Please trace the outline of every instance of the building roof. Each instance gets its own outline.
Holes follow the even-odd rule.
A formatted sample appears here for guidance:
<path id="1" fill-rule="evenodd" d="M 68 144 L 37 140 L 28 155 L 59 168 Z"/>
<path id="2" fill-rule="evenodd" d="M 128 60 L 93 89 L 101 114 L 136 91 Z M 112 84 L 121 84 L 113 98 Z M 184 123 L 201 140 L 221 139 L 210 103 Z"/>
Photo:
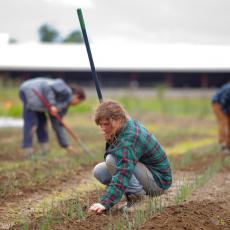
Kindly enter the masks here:
<path id="1" fill-rule="evenodd" d="M 226 72 L 230 71 L 230 46 L 218 45 L 206 45 L 172 44 L 130 44 L 126 45 L 122 44 L 109 44 L 105 45 L 102 44 L 98 45 L 91 45 L 91 48 L 95 66 L 97 71 L 131 71 L 197 71 Z M 84 45 L 54 44 L 32 44 L 9 44 L 8 45 L 0 44 L 0 70 L 30 70 L 81 71 L 90 71 L 90 66 L 86 50 Z"/>

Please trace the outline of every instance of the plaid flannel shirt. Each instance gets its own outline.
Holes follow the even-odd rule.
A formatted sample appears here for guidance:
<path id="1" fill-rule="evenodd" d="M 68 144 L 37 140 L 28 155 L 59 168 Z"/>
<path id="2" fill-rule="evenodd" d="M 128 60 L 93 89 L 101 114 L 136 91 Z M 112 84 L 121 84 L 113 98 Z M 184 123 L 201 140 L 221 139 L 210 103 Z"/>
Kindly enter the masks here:
<path id="1" fill-rule="evenodd" d="M 151 172 L 159 187 L 163 189 L 167 189 L 171 186 L 172 180 L 172 175 L 170 165 L 167 157 L 163 149 L 157 140 L 154 135 L 147 131 L 141 124 L 137 122 L 130 118 L 128 121 L 120 132 L 115 139 L 114 143 L 107 143 L 105 157 L 109 154 L 112 154 L 117 160 L 116 168 L 116 172 L 113 176 L 111 181 L 104 195 L 100 199 L 100 203 L 107 208 L 109 208 L 116 204 L 120 200 L 128 185 L 132 174 L 136 164 L 140 162 L 146 165 L 146 166 Z"/>

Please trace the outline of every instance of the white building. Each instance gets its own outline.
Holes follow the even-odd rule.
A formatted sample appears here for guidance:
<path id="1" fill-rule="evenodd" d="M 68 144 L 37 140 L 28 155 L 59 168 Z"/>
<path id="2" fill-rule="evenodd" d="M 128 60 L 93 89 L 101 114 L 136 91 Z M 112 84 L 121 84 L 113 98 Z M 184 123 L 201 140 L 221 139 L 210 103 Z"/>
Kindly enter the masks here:
<path id="1" fill-rule="evenodd" d="M 190 86 L 194 87 L 220 85 L 230 80 L 230 46 L 216 45 L 162 44 L 135 44 L 125 45 L 119 44 L 111 44 L 91 46 L 93 56 L 96 69 L 100 77 L 100 81 L 106 86 L 112 85 L 117 86 L 121 85 L 125 86 L 137 81 L 140 86 L 151 86 L 157 83 L 165 82 L 167 84 L 173 86 Z M 49 74 L 55 77 L 62 77 L 72 79 L 77 79 L 85 83 L 91 84 L 90 66 L 86 50 L 84 45 L 50 44 L 37 44 L 32 43 L 28 44 L 0 44 L 0 74 L 7 74 L 7 76 L 20 76 L 32 77 L 44 74 Z"/>

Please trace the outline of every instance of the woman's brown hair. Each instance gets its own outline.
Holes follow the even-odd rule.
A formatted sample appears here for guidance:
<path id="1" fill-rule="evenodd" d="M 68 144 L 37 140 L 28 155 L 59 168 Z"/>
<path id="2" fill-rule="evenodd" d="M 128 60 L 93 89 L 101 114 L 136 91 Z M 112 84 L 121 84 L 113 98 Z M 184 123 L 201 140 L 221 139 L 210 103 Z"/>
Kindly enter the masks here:
<path id="1" fill-rule="evenodd" d="M 101 120 L 118 120 L 120 119 L 124 124 L 127 121 L 128 117 L 128 116 L 125 110 L 118 102 L 114 101 L 104 101 L 106 102 L 102 102 L 97 108 L 95 114 L 95 122 L 98 126 Z"/>

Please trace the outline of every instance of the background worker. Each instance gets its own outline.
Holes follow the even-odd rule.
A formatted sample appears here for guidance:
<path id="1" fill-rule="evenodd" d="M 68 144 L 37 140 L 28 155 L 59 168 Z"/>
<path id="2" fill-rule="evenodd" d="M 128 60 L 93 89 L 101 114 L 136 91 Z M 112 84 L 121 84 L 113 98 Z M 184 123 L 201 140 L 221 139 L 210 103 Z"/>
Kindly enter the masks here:
<path id="1" fill-rule="evenodd" d="M 221 151 L 222 153 L 226 154 L 230 154 L 230 82 L 221 87 L 212 98 L 212 104 L 213 110 L 217 120 L 219 133 L 219 140 Z"/>
<path id="2" fill-rule="evenodd" d="M 38 78 L 30 79 L 22 83 L 20 87 L 19 94 L 23 104 L 23 117 L 24 121 L 23 132 L 23 141 L 22 146 L 25 150 L 28 157 L 32 156 L 34 151 L 33 146 L 33 138 L 35 131 L 36 133 L 42 154 L 48 151 L 48 145 L 47 118 L 46 113 L 48 110 L 42 102 L 40 98 L 35 94 L 34 90 L 37 92 L 49 103 L 50 107 L 49 116 L 58 141 L 60 146 L 66 149 L 68 153 L 75 152 L 75 150 L 70 144 L 64 128 L 60 123 L 53 115 L 58 114 L 61 118 L 65 115 L 67 111 L 69 106 L 77 105 L 85 99 L 85 94 L 83 90 L 80 86 L 76 85 L 72 86 L 68 86 L 62 79 L 58 79 L 44 78 Z"/>
<path id="3" fill-rule="evenodd" d="M 96 125 L 99 125 L 106 140 L 106 149 L 104 157 L 105 161 L 95 166 L 94 171 L 94 176 L 102 183 L 108 186 L 104 195 L 100 198 L 99 202 L 92 205 L 88 210 L 100 213 L 107 209 L 109 209 L 114 205 L 119 202 L 123 194 L 125 194 L 127 200 L 126 207 L 128 208 L 132 206 L 136 201 L 140 201 L 144 195 L 157 196 L 162 194 L 171 186 L 172 180 L 171 168 L 167 157 L 162 147 L 153 135 L 139 123 L 128 116 L 125 111 L 119 103 L 112 101 L 108 101 L 100 104 L 96 111 L 95 118 Z"/>

